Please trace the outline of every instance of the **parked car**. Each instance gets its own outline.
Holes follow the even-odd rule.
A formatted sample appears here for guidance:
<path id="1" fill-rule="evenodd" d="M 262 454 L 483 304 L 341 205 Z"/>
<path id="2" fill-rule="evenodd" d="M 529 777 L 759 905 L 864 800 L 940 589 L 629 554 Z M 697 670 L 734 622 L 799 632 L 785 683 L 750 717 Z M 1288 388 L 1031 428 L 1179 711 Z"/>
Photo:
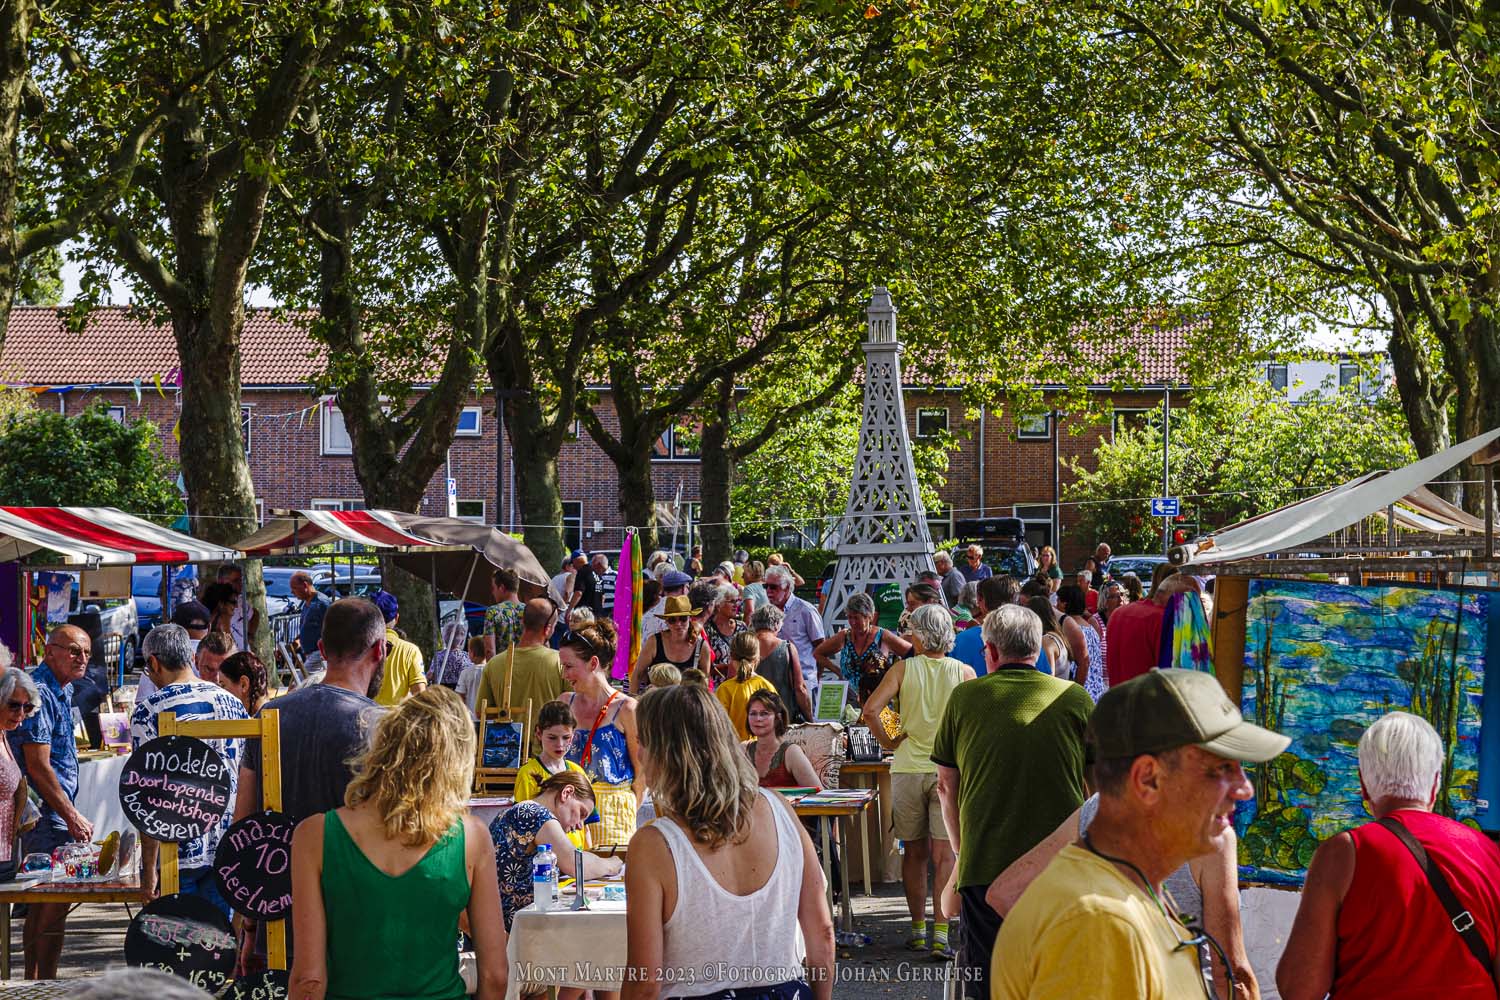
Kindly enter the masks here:
<path id="1" fill-rule="evenodd" d="M 163 619 L 162 612 L 161 586 L 163 573 L 161 565 L 132 566 L 132 594 L 136 608 L 139 634 L 141 638 L 152 628 L 162 623 Z"/>
<path id="2" fill-rule="evenodd" d="M 1111 557 L 1109 564 L 1109 573 L 1112 578 L 1118 580 L 1127 573 L 1132 573 L 1140 579 L 1144 595 L 1149 596 L 1151 590 L 1152 578 L 1157 566 L 1169 561 L 1165 555 L 1121 555 Z"/>
<path id="3" fill-rule="evenodd" d="M 955 525 L 955 535 L 958 540 L 951 546 L 962 567 L 962 551 L 970 544 L 979 544 L 983 550 L 982 562 L 997 575 L 1008 575 L 1024 583 L 1037 571 L 1037 559 L 1031 547 L 1025 540 L 1025 523 L 1020 519 L 1012 516 L 959 520 Z"/>
<path id="4" fill-rule="evenodd" d="M 292 593 L 290 586 L 290 580 L 295 573 L 301 571 L 301 567 L 273 566 L 265 566 L 262 571 L 266 594 L 266 611 L 269 616 L 300 610 L 301 604 Z"/>
<path id="5" fill-rule="evenodd" d="M 136 604 L 134 597 L 84 597 L 80 595 L 79 578 L 76 573 L 69 573 L 73 578 L 69 610 L 70 616 L 98 614 L 99 618 L 98 636 L 118 635 L 129 651 L 125 660 L 127 667 L 133 667 L 138 656 L 141 636 Z M 104 642 L 94 642 L 92 662 L 104 664 L 112 670 L 116 664 L 113 659 L 105 660 Z M 84 624 L 86 631 L 94 631 Z"/>

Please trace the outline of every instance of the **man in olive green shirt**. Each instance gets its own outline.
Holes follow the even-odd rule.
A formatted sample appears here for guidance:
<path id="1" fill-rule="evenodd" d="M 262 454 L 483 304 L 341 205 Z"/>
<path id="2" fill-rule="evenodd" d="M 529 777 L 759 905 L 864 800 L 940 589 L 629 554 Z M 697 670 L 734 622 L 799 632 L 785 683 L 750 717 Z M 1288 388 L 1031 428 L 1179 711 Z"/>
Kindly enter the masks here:
<path id="1" fill-rule="evenodd" d="M 492 708 L 506 706 L 506 674 L 510 673 L 509 707 L 525 708 L 529 699 L 533 716 L 547 702 L 557 699 L 568 688 L 563 678 L 558 653 L 548 645 L 556 620 L 556 608 L 547 598 L 536 598 L 526 603 L 522 613 L 522 631 L 518 642 L 512 647 L 499 651 L 485 666 L 480 682 L 476 705 L 487 705 Z"/>
<path id="2" fill-rule="evenodd" d="M 1020 605 L 1005 605 L 989 613 L 982 626 L 987 675 L 954 688 L 937 731 L 931 758 L 938 766 L 938 791 L 951 846 L 958 857 L 956 883 L 960 895 L 962 939 L 960 962 L 966 996 L 989 997 L 990 958 L 1001 920 L 984 899 L 988 886 L 1003 869 L 1044 839 L 1084 801 L 1084 734 L 1094 704 L 1082 686 L 1040 672 L 1034 667 L 1040 650 L 1042 623 L 1035 613 Z"/>

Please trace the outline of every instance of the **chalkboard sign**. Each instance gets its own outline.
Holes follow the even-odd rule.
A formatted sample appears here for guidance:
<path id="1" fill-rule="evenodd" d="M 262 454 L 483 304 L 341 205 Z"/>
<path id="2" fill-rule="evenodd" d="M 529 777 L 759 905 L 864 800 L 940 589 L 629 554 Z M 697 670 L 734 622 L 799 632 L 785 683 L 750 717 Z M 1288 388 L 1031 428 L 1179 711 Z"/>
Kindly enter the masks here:
<path id="1" fill-rule="evenodd" d="M 187 980 L 216 996 L 229 981 L 236 963 L 236 943 L 229 924 L 220 910 L 201 897 L 178 893 L 159 897 L 142 908 L 130 923 L 125 937 L 125 957 L 128 965 L 162 970 Z"/>
<path id="2" fill-rule="evenodd" d="M 248 816 L 233 824 L 217 844 L 213 865 L 221 896 L 237 911 L 258 921 L 288 918 L 292 899 L 290 859 L 291 843 L 295 824 L 281 812 L 263 811 Z"/>
<path id="3" fill-rule="evenodd" d="M 289 973 L 285 970 L 271 969 L 235 980 L 222 1000 L 286 1000 L 289 994 Z"/>
<path id="4" fill-rule="evenodd" d="M 185 843 L 201 836 L 221 820 L 231 805 L 232 776 L 228 764 L 213 747 L 201 740 L 182 736 L 164 736 L 152 740 L 133 751 L 120 777 L 120 800 L 125 814 L 143 834 L 159 841 Z"/>

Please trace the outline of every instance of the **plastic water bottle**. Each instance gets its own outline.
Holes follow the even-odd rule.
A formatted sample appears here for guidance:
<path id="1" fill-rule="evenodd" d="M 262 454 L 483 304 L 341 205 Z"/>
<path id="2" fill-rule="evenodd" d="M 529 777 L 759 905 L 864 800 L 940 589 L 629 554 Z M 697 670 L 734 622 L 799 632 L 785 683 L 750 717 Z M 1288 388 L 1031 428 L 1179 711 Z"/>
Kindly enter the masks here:
<path id="1" fill-rule="evenodd" d="M 533 893 L 534 897 L 533 906 L 535 910 L 544 912 L 553 909 L 557 899 L 557 858 L 549 843 L 539 844 L 533 858 L 532 873 Z"/>

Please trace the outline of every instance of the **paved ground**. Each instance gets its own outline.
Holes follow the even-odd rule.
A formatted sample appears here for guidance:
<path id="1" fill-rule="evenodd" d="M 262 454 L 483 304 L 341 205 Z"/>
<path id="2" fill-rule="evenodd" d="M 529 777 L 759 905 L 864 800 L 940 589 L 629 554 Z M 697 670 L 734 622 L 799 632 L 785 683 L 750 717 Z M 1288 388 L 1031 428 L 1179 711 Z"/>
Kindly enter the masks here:
<path id="1" fill-rule="evenodd" d="M 950 973 L 951 965 L 930 960 L 926 955 L 905 951 L 904 944 L 909 926 L 905 904 L 898 885 L 879 887 L 880 895 L 866 898 L 856 890 L 854 905 L 856 927 L 871 938 L 870 945 L 838 948 L 839 980 L 834 991 L 835 1000 L 865 1000 L 869 998 L 897 996 L 914 1000 L 942 1000 L 944 979 Z M 66 979 L 99 973 L 122 962 L 123 939 L 128 920 L 124 904 L 82 906 L 72 914 L 60 975 Z M 22 971 L 21 920 L 13 922 L 13 974 L 19 978 Z"/>

